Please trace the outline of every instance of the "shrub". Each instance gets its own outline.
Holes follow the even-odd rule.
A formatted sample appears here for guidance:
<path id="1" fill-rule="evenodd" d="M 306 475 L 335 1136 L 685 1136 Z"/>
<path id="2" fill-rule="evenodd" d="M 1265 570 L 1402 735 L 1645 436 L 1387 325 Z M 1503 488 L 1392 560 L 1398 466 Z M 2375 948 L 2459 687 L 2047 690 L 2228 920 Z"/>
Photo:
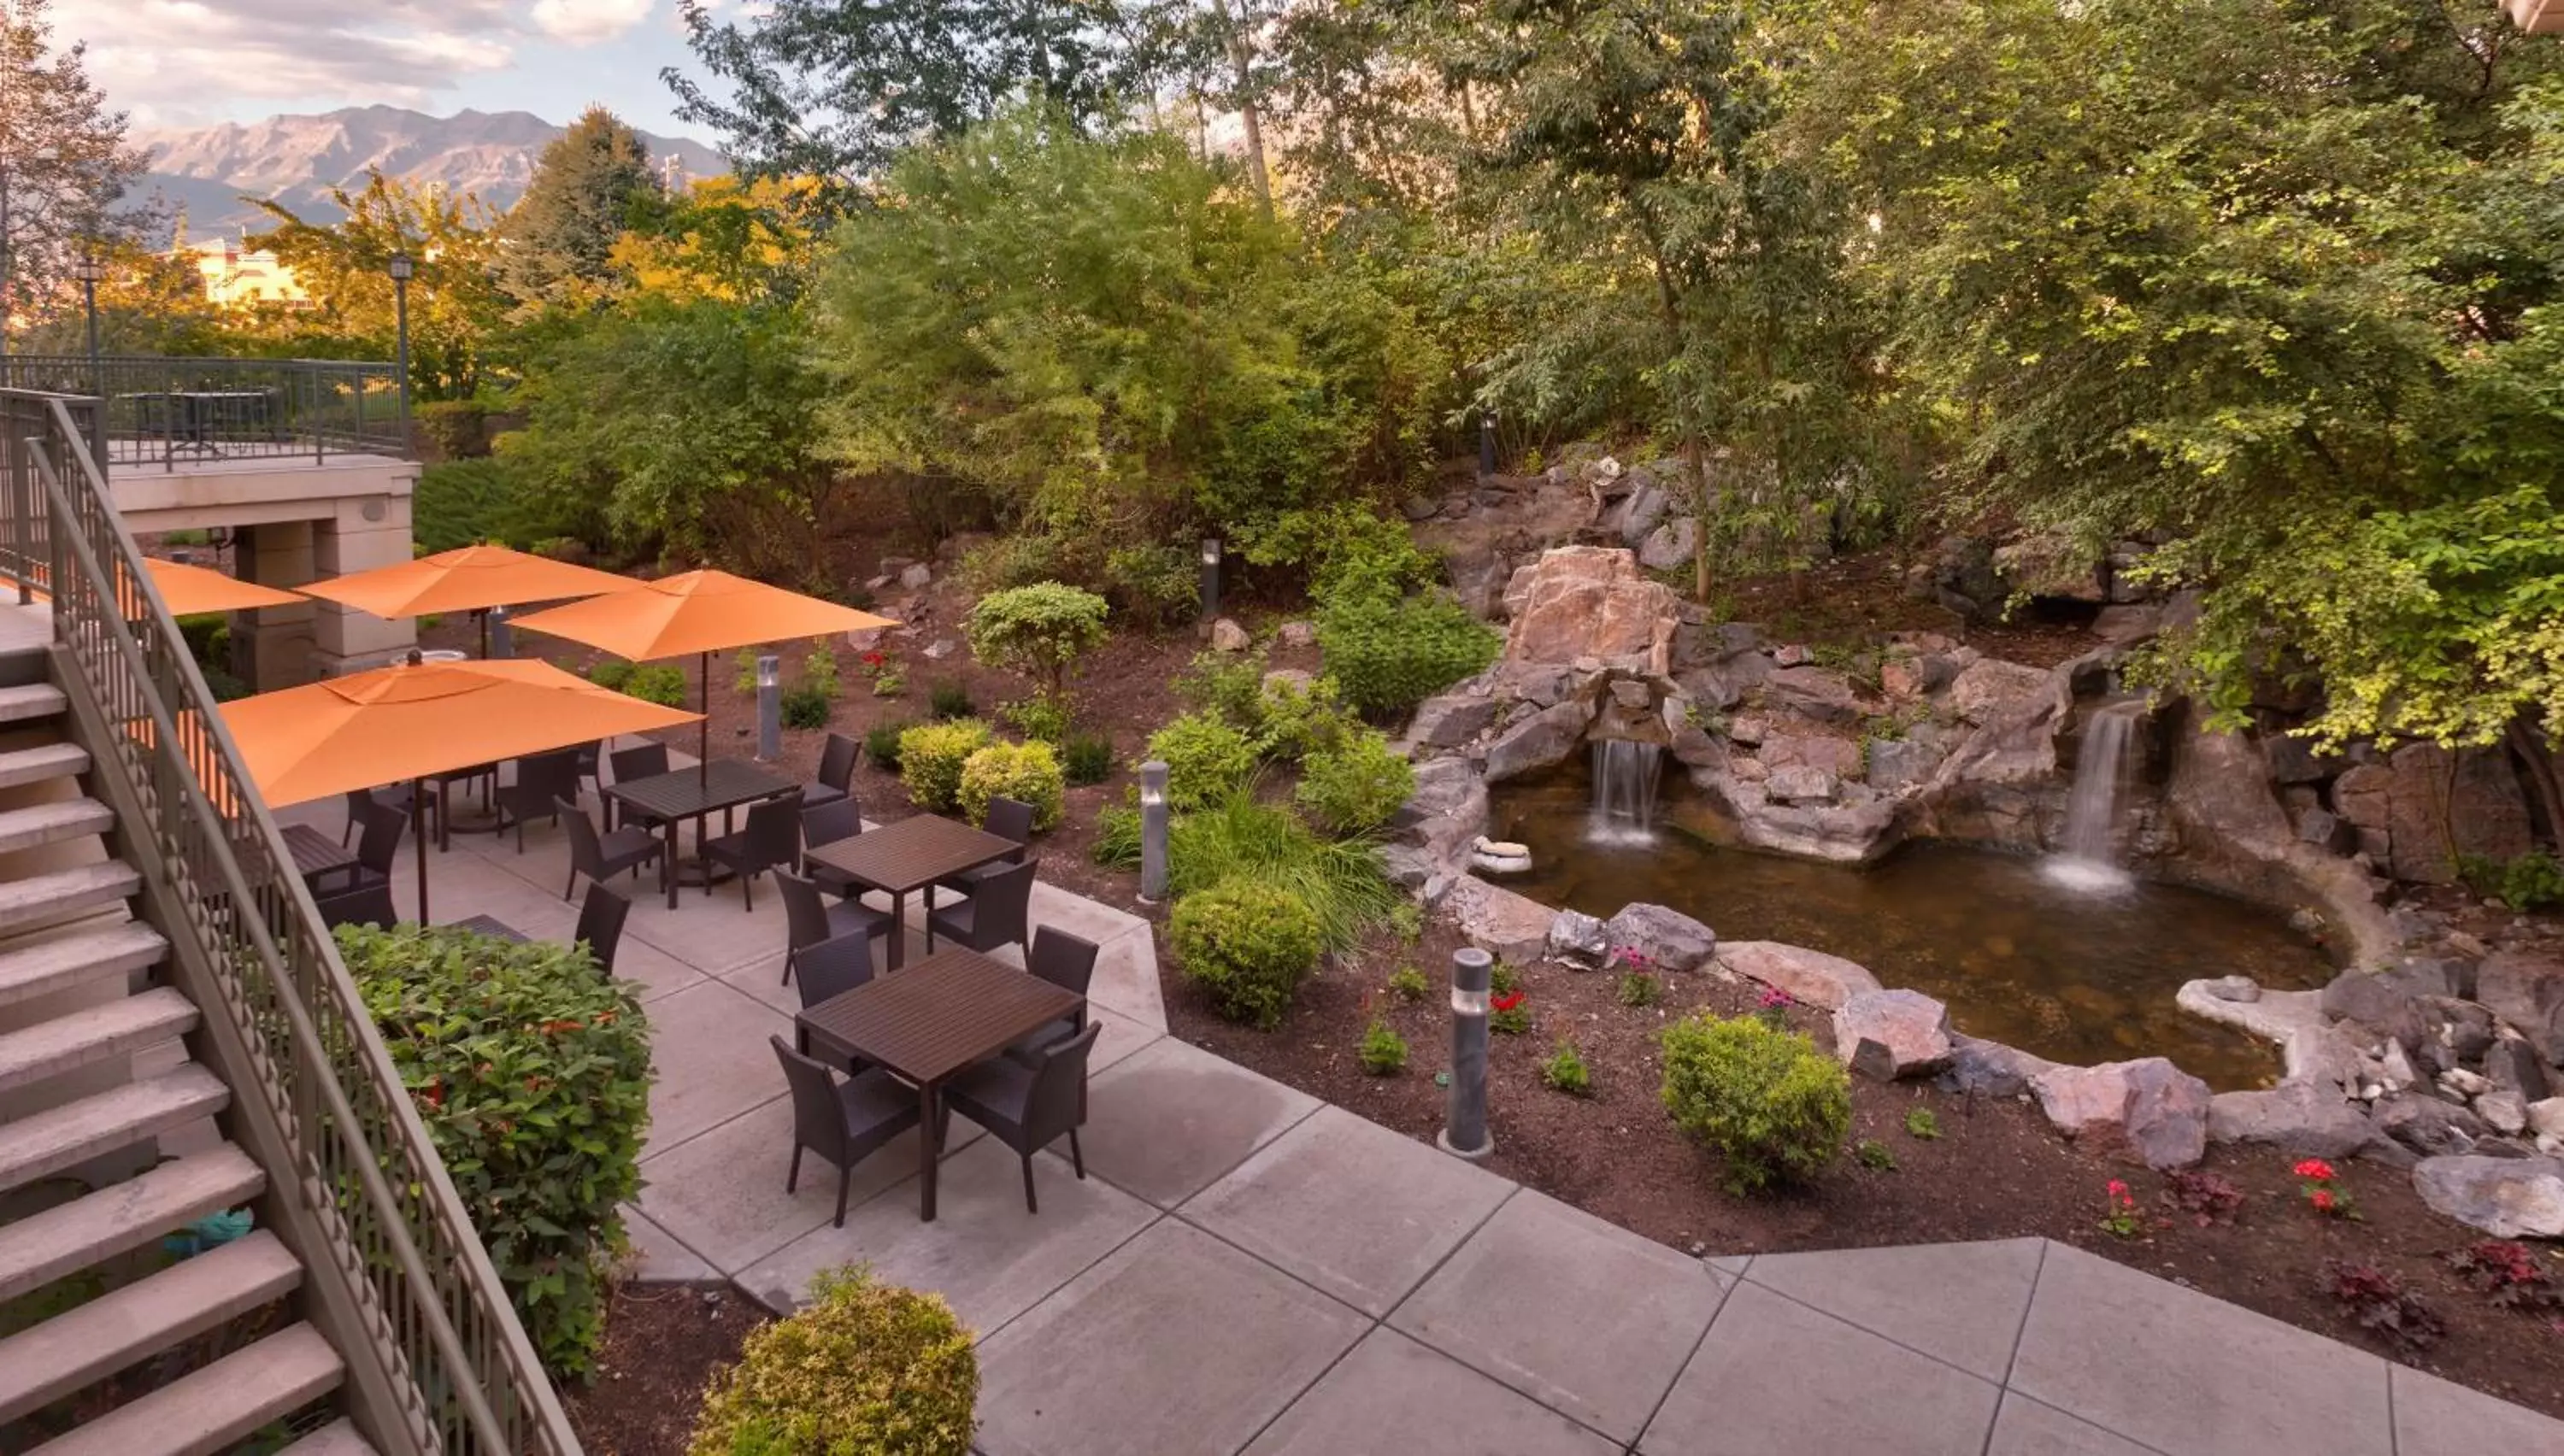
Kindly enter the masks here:
<path id="1" fill-rule="evenodd" d="M 814 683 L 803 682 L 783 691 L 777 706 L 782 727 L 798 729 L 815 729 L 825 728 L 829 722 L 833 705 L 832 695 Z"/>
<path id="2" fill-rule="evenodd" d="M 1250 880 L 1282 891 L 1317 918 L 1326 949 L 1348 950 L 1373 927 L 1393 923 L 1398 912 L 1412 904 L 1386 876 L 1377 849 L 1366 843 L 1328 841 L 1317 836 L 1288 809 L 1259 803 L 1249 788 L 1241 787 L 1211 809 L 1177 816 L 1171 827 L 1169 849 L 1170 891 L 1178 898 L 1232 880 Z"/>
<path id="3" fill-rule="evenodd" d="M 832 648 L 822 645 L 805 656 L 803 664 L 803 682 L 833 699 L 839 694 L 841 687 L 840 667 L 836 654 Z"/>
<path id="4" fill-rule="evenodd" d="M 1501 645 L 1500 637 L 1447 597 L 1425 596 L 1400 602 L 1366 598 L 1330 604 L 1320 612 L 1317 625 L 1328 675 L 1336 681 L 1347 704 L 1366 716 L 1384 718 L 1403 713 L 1434 693 L 1482 671 L 1493 661 Z"/>
<path id="5" fill-rule="evenodd" d="M 1323 603 L 1361 599 L 1395 601 L 1411 590 L 1428 585 L 1441 574 L 1438 560 L 1418 548 L 1404 523 L 1355 505 L 1284 511 L 1238 531 L 1241 551 L 1250 562 L 1260 565 L 1299 565 L 1307 570 L 1311 597 Z"/>
<path id="6" fill-rule="evenodd" d="M 1572 1042 L 1562 1038 L 1557 1044 L 1551 1057 L 1543 1064 L 1543 1082 L 1553 1090 L 1577 1097 L 1587 1096 L 1591 1090 L 1590 1071 Z"/>
<path id="7" fill-rule="evenodd" d="M 1263 726 L 1263 669 L 1260 657 L 1207 651 L 1195 655 L 1186 674 L 1174 684 L 1176 695 L 1200 714 L 1209 715 L 1251 736 L 1261 732 Z"/>
<path id="8" fill-rule="evenodd" d="M 1935 1114 L 1928 1108 L 1917 1107 L 1909 1110 L 1904 1117 L 1904 1127 L 1909 1136 L 1921 1141 L 1935 1141 L 1942 1136 Z"/>
<path id="9" fill-rule="evenodd" d="M 1001 666 L 1038 679 L 1046 697 L 1056 700 L 1063 697 L 1067 676 L 1076 659 L 1106 640 L 1108 607 L 1102 596 L 1052 580 L 990 592 L 977 599 L 963 625 L 974 657 L 983 664 Z"/>
<path id="10" fill-rule="evenodd" d="M 1405 1001 L 1418 1001 L 1430 994 L 1432 987 L 1424 973 L 1416 966 L 1404 965 L 1390 975 L 1387 983 L 1389 990 Z"/>
<path id="11" fill-rule="evenodd" d="M 1669 1025 L 1662 1034 L 1664 1065 L 1661 1097 L 1672 1119 L 1687 1136 L 1725 1156 L 1730 1189 L 1743 1194 L 1815 1174 L 1840 1152 L 1851 1117 L 1848 1077 L 1842 1066 L 1801 1034 L 1775 1029 L 1751 1017 L 1724 1019 L 1706 1013 Z"/>
<path id="12" fill-rule="evenodd" d="M 699 1456 L 964 1456 L 971 1441 L 979 1378 L 971 1336 L 941 1297 L 883 1284 L 859 1267 L 822 1272 L 811 1281 L 811 1302 L 791 1317 L 760 1326 L 746 1338 L 739 1362 L 719 1372 L 707 1390 L 688 1452 Z"/>
<path id="13" fill-rule="evenodd" d="M 973 825 L 983 824 L 991 798 L 1001 796 L 1032 805 L 1035 811 L 1034 829 L 1046 831 L 1059 823 L 1064 807 L 1064 776 L 1051 744 L 1039 741 L 1019 743 L 992 743 L 971 753 L 962 766 L 957 796 L 958 805 Z"/>
<path id="14" fill-rule="evenodd" d="M 2476 855 L 2459 855 L 2456 863 L 2460 880 L 2482 897 L 2497 898 L 2514 910 L 2533 911 L 2564 903 L 2564 863 L 2544 850 L 2533 850 L 2509 862 Z"/>
<path id="15" fill-rule="evenodd" d="M 489 443 L 485 428 L 487 407 L 478 399 L 450 399 L 419 402 L 412 406 L 411 417 L 414 426 L 441 461 L 449 462 L 489 455 Z"/>
<path id="16" fill-rule="evenodd" d="M 1347 736 L 1339 746 L 1311 754 L 1304 762 L 1302 779 L 1295 789 L 1295 800 L 1321 824 L 1341 834 L 1365 834 L 1386 825 L 1413 793 L 1415 775 L 1408 760 L 1392 751 L 1385 734 L 1365 728 Z"/>
<path id="17" fill-rule="evenodd" d="M 1359 1062 L 1366 1074 L 1377 1077 L 1391 1076 L 1403 1069 L 1408 1055 L 1408 1045 L 1395 1029 L 1383 1019 L 1374 1018 L 1366 1029 L 1358 1053 Z"/>
<path id="18" fill-rule="evenodd" d="M 1032 531 L 1015 531 L 986 540 L 964 552 L 957 571 L 964 586 L 976 596 L 1058 579 L 1068 562 L 1060 537 Z"/>
<path id="19" fill-rule="evenodd" d="M 628 984 L 599 975 L 585 951 L 548 942 L 512 943 L 452 929 L 347 927 L 335 932 L 346 965 L 538 1353 L 557 1375 L 584 1374 L 599 1348 L 606 1276 L 625 1239 L 618 1206 L 640 1190 L 637 1162 L 649 1112 L 650 1052 L 644 1015 Z"/>
<path id="20" fill-rule="evenodd" d="M 1631 1007 L 1643 1007 L 1655 1004 L 1661 999 L 1661 984 L 1654 975 L 1644 971 L 1629 971 L 1620 975 L 1615 993 L 1620 1004 Z"/>
<path id="21" fill-rule="evenodd" d="M 1091 851 L 1091 859 L 1100 866 L 1128 870 L 1139 870 L 1142 859 L 1142 824 L 1139 809 L 1125 805 L 1104 808 L 1098 815 L 1096 839 Z"/>
<path id="22" fill-rule="evenodd" d="M 631 667 L 619 690 L 629 696 L 664 707 L 681 708 L 686 706 L 688 692 L 683 669 L 671 664 L 650 664 Z"/>
<path id="23" fill-rule="evenodd" d="M 2329 1296 L 2344 1316 L 2371 1332 L 2411 1352 L 2433 1347 L 2447 1333 L 2444 1321 L 2421 1296 L 2407 1289 L 2398 1277 L 2381 1267 L 2336 1259 L 2326 1260 L 2316 1283 L 2317 1292 Z"/>
<path id="24" fill-rule="evenodd" d="M 619 659 L 605 659 L 594 664 L 587 670 L 586 677 L 594 684 L 609 691 L 624 692 L 635 671 L 635 665 Z"/>
<path id="25" fill-rule="evenodd" d="M 930 716 L 940 720 L 967 719 L 974 715 L 975 707 L 966 688 L 959 683 L 948 681 L 932 685 L 929 694 Z"/>
<path id="26" fill-rule="evenodd" d="M 505 467 L 497 459 L 450 459 L 423 467 L 412 493 L 413 537 L 420 552 L 431 554 L 507 537 L 507 525 L 514 511 L 513 488 Z"/>
<path id="27" fill-rule="evenodd" d="M 1854 1157 L 1862 1166 L 1873 1170 L 1890 1171 L 1896 1170 L 1897 1164 L 1892 1150 L 1883 1143 L 1873 1139 L 1862 1139 L 1853 1147 Z"/>
<path id="28" fill-rule="evenodd" d="M 1182 545 L 1138 545 L 1113 548 L 1106 557 L 1104 580 L 1128 616 L 1161 626 L 1183 621 L 1195 611 L 1200 597 L 1196 550 Z"/>
<path id="29" fill-rule="evenodd" d="M 1066 699 L 1037 694 L 1031 697 L 1003 704 L 997 710 L 999 718 L 1023 737 L 1058 744 L 1065 742 L 1072 728 L 1072 714 Z"/>
<path id="30" fill-rule="evenodd" d="M 740 649 L 735 661 L 735 690 L 740 697 L 749 699 L 756 697 L 759 686 L 758 664 L 759 650 L 753 646 Z"/>
<path id="31" fill-rule="evenodd" d="M 1068 737 L 1063 756 L 1066 780 L 1073 785 L 1088 785 L 1102 782 L 1111 776 L 1114 766 L 1114 756 L 1111 742 L 1100 735 L 1077 733 Z"/>
<path id="32" fill-rule="evenodd" d="M 901 732 L 897 756 L 902 781 L 917 806 L 935 812 L 948 812 L 957 806 L 962 772 L 969 757 L 990 742 L 993 734 L 985 724 L 971 718 L 912 727 Z"/>
<path id="33" fill-rule="evenodd" d="M 864 755 L 885 772 L 898 773 L 902 768 L 901 740 L 905 732 L 915 725 L 898 722 L 887 722 L 875 726 L 867 730 L 864 740 Z"/>
<path id="34" fill-rule="evenodd" d="M 1220 1015 L 1268 1029 L 1278 1025 L 1325 945 L 1318 917 L 1293 896 L 1275 885 L 1241 877 L 1179 898 L 1171 917 L 1169 938 L 1184 976 L 1206 989 Z"/>
<path id="35" fill-rule="evenodd" d="M 1218 802 L 1244 784 L 1256 766 L 1256 754 L 1248 738 L 1233 726 L 1199 711 L 1173 720 L 1148 738 L 1146 758 L 1165 761 L 1169 767 L 1168 802 L 1178 811 L 1199 809 Z"/>
<path id="36" fill-rule="evenodd" d="M 1268 757 L 1295 763 L 1342 745 L 1359 726 L 1344 710 L 1335 682 L 1321 677 L 1305 688 L 1286 679 L 1262 685 L 1258 706 L 1260 725 L 1257 734 L 1258 748 Z"/>

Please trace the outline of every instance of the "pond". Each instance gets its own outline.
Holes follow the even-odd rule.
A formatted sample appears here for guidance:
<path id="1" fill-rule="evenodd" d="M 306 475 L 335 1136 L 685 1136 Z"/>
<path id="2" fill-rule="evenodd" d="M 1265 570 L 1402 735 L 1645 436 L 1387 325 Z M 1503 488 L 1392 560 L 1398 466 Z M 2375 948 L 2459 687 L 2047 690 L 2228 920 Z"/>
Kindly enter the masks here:
<path id="1" fill-rule="evenodd" d="M 1718 847 L 1688 830 L 1659 826 L 1649 841 L 1626 832 L 1594 834 L 1587 775 L 1571 770 L 1497 790 L 1490 834 L 1529 846 L 1535 869 L 1501 882 L 1536 901 L 1607 918 L 1629 902 L 1657 902 L 1706 922 L 1726 940 L 1771 939 L 1816 948 L 1864 964 L 1886 985 L 1916 988 L 1947 1003 L 1955 1028 L 2061 1062 L 2087 1064 L 2161 1054 L 2222 1092 L 2271 1085 L 2281 1072 L 2273 1047 L 2178 1010 L 2174 994 L 2187 980 L 2242 973 L 2274 990 L 2320 987 L 2334 970 L 2321 951 L 2263 907 L 2176 886 L 2134 883 L 2111 893 L 2083 893 L 2048 877 L 2035 859 L 1942 844 L 1911 844 L 1874 866 L 1857 868 Z"/>

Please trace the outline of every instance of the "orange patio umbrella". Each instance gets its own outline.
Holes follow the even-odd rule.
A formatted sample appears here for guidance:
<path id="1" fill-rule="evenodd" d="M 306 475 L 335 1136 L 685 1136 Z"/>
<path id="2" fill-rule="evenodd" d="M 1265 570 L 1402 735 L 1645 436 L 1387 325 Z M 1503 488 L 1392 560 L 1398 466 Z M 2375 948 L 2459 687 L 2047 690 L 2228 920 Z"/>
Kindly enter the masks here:
<path id="1" fill-rule="evenodd" d="M 159 558 L 146 558 L 144 564 L 150 579 L 172 617 L 296 605 L 308 599 L 297 592 L 248 582 L 211 568 Z M 128 618 L 143 615 L 138 601 L 123 600 L 119 591 L 119 602 Z M 39 587 L 34 594 L 49 599 L 49 594 Z"/>
<path id="2" fill-rule="evenodd" d="M 627 589 L 545 610 L 518 620 L 515 627 L 580 642 L 637 662 L 691 655 L 700 657 L 699 701 L 706 708 L 698 759 L 709 763 L 709 678 L 711 654 L 763 643 L 897 625 L 887 618 L 726 572 L 707 569 L 629 585 Z"/>
<path id="3" fill-rule="evenodd" d="M 524 552 L 504 545 L 482 544 L 462 547 L 387 566 L 336 577 L 300 588 L 307 593 L 388 620 L 589 596 L 628 589 L 635 584 L 631 578 Z M 483 622 L 483 656 L 487 655 L 487 618 Z"/>
<path id="4" fill-rule="evenodd" d="M 240 700 L 223 706 L 222 716 L 254 783 L 272 805 L 293 804 L 435 774 L 629 733 L 680 726 L 698 716 L 610 692 L 536 659 L 423 663 L 416 661 Z M 423 813 L 416 816 L 420 920 L 427 920 L 426 840 Z"/>

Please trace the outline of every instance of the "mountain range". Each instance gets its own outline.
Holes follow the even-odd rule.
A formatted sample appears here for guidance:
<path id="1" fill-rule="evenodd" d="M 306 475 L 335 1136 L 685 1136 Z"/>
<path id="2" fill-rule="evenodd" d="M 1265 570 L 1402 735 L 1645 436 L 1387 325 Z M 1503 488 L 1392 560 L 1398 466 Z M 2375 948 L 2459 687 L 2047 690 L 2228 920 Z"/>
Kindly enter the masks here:
<path id="1" fill-rule="evenodd" d="M 188 129 L 136 129 L 129 139 L 145 151 L 150 167 L 135 191 L 146 198 L 155 190 L 185 212 L 188 235 L 196 239 L 271 225 L 272 220 L 243 196 L 272 199 L 312 222 L 334 221 L 343 214 L 329 200 L 330 187 L 358 190 L 372 167 L 392 177 L 476 194 L 497 209 L 511 205 L 525 188 L 538 152 L 564 128 L 528 112 L 464 110 L 444 118 L 393 106 L 376 105 Z M 641 134 L 655 162 L 674 158 L 686 176 L 699 178 L 728 170 L 718 151 L 694 140 Z"/>

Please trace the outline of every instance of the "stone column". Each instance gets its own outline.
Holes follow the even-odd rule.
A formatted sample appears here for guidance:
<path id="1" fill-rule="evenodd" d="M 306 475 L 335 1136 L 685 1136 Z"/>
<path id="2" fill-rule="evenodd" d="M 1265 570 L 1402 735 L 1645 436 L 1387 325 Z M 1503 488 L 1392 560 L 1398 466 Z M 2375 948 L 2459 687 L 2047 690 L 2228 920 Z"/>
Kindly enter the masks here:
<path id="1" fill-rule="evenodd" d="M 312 681 L 315 605 L 307 603 L 235 613 L 233 638 L 239 673 L 254 692 L 268 692 Z M 244 579 L 281 588 L 295 588 L 316 580 L 313 521 L 281 521 L 238 527 L 237 571 Z"/>
<path id="2" fill-rule="evenodd" d="M 327 504 L 333 514 L 315 523 L 315 557 L 319 577 L 327 578 L 409 561 L 413 558 L 411 500 L 406 494 L 339 498 Z M 333 603 L 318 602 L 312 667 L 317 676 L 336 676 L 398 661 L 417 643 L 414 620 L 386 621 Z"/>

